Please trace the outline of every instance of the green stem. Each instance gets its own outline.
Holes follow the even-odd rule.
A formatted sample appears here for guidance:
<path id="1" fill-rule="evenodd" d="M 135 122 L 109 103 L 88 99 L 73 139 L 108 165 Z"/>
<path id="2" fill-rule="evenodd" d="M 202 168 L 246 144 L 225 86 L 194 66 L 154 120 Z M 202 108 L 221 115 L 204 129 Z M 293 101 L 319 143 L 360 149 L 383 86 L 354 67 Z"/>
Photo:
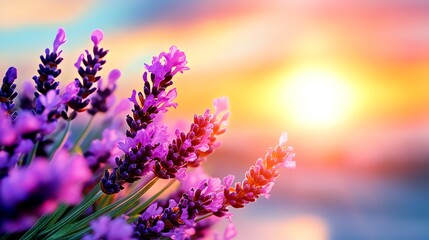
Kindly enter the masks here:
<path id="1" fill-rule="evenodd" d="M 195 222 L 198 222 L 205 219 L 210 217 L 214 215 L 215 214 L 211 213 L 209 214 L 208 214 L 204 216 L 200 217 L 195 220 Z"/>
<path id="2" fill-rule="evenodd" d="M 61 217 L 66 211 L 67 210 L 69 206 L 66 205 L 62 203 L 57 209 L 53 215 L 52 215 L 50 220 L 47 225 L 47 227 L 49 227 L 55 224 Z"/>
<path id="3" fill-rule="evenodd" d="M 103 215 L 114 216 L 118 216 L 124 213 L 134 205 L 143 195 L 145 193 L 155 184 L 158 178 L 154 178 L 144 187 L 129 195 L 124 198 L 101 209 L 88 216 L 76 223 L 71 225 L 65 226 L 57 232 L 51 230 L 47 237 L 50 239 L 61 239 L 66 237 L 67 235 L 72 234 L 77 232 L 81 232 L 82 229 L 88 226 L 89 222 Z"/>
<path id="4" fill-rule="evenodd" d="M 92 115 L 86 126 L 84 130 L 78 138 L 76 139 L 72 148 L 72 152 L 76 152 L 79 149 L 82 142 L 85 138 L 88 135 L 91 124 L 94 118 L 94 116 Z"/>
<path id="5" fill-rule="evenodd" d="M 66 124 L 66 127 L 62 134 L 58 140 L 59 141 L 55 141 L 49 154 L 48 157 L 50 159 L 52 158 L 57 150 L 63 146 L 66 140 L 66 138 L 68 135 L 70 127 L 70 120 L 68 120 Z"/>
<path id="6" fill-rule="evenodd" d="M 103 195 L 100 200 L 96 207 L 96 210 L 98 210 L 110 204 L 114 198 L 114 195 Z"/>
<path id="7" fill-rule="evenodd" d="M 150 198 L 143 203 L 138 206 L 131 211 L 128 215 L 134 215 L 138 214 L 145 209 L 154 201 L 164 192 L 176 182 L 176 179 L 172 179 L 167 185 L 155 194 Z"/>
<path id="8" fill-rule="evenodd" d="M 26 155 L 26 157 L 24 159 L 23 165 L 26 166 L 24 165 L 29 165 L 33 159 L 36 154 L 39 143 L 38 140 L 34 145 L 30 153 L 31 154 Z"/>
<path id="9" fill-rule="evenodd" d="M 99 199 L 99 198 L 102 194 L 101 190 L 99 190 L 95 187 L 85 198 L 80 204 L 73 208 L 72 211 L 65 216 L 57 223 L 50 228 L 47 229 L 41 233 L 42 235 L 50 233 L 51 234 L 55 233 L 56 231 L 65 226 L 71 223 L 83 213 L 90 206 L 97 200 Z"/>
<path id="10" fill-rule="evenodd" d="M 39 218 L 37 222 L 28 230 L 26 232 L 20 239 L 21 240 L 27 240 L 34 239 L 34 238 L 39 232 L 41 230 L 49 223 L 49 220 L 50 218 L 48 214 L 44 214 L 41 218 Z"/>

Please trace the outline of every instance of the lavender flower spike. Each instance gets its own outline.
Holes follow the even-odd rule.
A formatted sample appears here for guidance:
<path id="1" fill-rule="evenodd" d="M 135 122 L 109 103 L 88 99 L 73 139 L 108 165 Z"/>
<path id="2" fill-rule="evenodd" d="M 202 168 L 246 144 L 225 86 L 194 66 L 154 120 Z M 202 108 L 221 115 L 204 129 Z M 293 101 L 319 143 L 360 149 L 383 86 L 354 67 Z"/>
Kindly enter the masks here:
<path id="1" fill-rule="evenodd" d="M 59 57 L 62 51 L 58 52 L 58 48 L 66 42 L 65 31 L 61 28 L 59 28 L 55 39 L 53 43 L 53 50 L 51 53 L 48 47 L 45 51 L 45 56 L 41 55 L 40 57 L 42 64 L 39 64 L 39 71 L 38 69 L 39 76 L 34 76 L 33 79 L 36 84 L 36 88 L 38 92 L 35 97 L 38 98 L 39 94 L 45 95 L 49 90 L 55 90 L 58 94 L 59 90 L 57 88 L 60 83 L 54 80 L 61 74 L 61 69 L 58 69 L 58 65 L 62 62 L 63 58 Z"/>
<path id="2" fill-rule="evenodd" d="M 227 211 L 226 207 L 231 206 L 235 208 L 241 208 L 250 202 L 254 202 L 259 196 L 269 197 L 269 193 L 273 187 L 275 178 L 280 174 L 279 169 L 282 167 L 292 168 L 296 165 L 293 159 L 296 155 L 292 152 L 293 148 L 289 146 L 286 146 L 287 134 L 283 133 L 279 140 L 279 145 L 272 149 L 268 149 L 268 151 L 264 158 L 259 158 L 254 166 L 253 165 L 245 175 L 245 179 L 240 183 L 233 185 L 234 177 L 230 175 L 224 178 L 224 183 L 225 187 L 224 194 L 224 208 L 217 214 L 220 216 Z"/>
<path id="3" fill-rule="evenodd" d="M 16 68 L 12 67 L 10 67 L 7 71 L 4 78 L 3 77 L 3 82 L 0 89 L 0 105 L 3 109 L 4 110 L 10 114 L 13 109 L 15 105 L 13 101 L 14 99 L 18 94 L 19 93 L 15 92 L 16 84 L 14 84 L 15 79 L 16 80 L 17 76 L 17 72 Z"/>
<path id="4" fill-rule="evenodd" d="M 121 72 L 117 69 L 115 69 L 110 72 L 108 78 L 107 85 L 103 90 L 102 88 L 102 84 L 103 80 L 101 78 L 98 82 L 98 88 L 95 95 L 91 98 L 91 108 L 88 109 L 88 113 L 91 115 L 94 115 L 99 112 L 107 112 L 109 108 L 113 105 L 115 99 L 113 93 L 117 86 L 116 82 L 119 78 L 121 76 Z"/>

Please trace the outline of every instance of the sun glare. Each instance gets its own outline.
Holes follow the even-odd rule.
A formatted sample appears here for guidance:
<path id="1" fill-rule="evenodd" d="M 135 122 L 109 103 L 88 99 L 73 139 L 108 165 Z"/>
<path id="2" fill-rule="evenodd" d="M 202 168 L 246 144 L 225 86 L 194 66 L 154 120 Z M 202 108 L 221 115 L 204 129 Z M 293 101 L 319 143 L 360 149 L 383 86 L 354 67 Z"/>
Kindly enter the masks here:
<path id="1" fill-rule="evenodd" d="M 303 69 L 293 74 L 288 77 L 285 88 L 284 99 L 294 120 L 298 124 L 307 127 L 327 127 L 334 126 L 342 122 L 347 116 L 351 108 L 352 92 L 344 80 L 333 72 L 316 69 Z"/>

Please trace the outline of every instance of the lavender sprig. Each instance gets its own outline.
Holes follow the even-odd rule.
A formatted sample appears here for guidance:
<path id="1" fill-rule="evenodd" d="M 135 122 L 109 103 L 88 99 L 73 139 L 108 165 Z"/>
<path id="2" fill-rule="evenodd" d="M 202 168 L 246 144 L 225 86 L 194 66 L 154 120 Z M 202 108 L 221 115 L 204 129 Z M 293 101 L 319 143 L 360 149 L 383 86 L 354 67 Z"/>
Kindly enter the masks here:
<path id="1" fill-rule="evenodd" d="M 66 38 L 65 31 L 60 27 L 53 44 L 53 48 L 52 53 L 48 47 L 45 51 L 45 56 L 41 55 L 40 57 L 42 64 L 39 64 L 39 71 L 38 69 L 39 76 L 34 76 L 33 79 L 36 84 L 36 88 L 38 92 L 35 93 L 35 97 L 38 98 L 40 94 L 45 95 L 51 90 L 53 90 L 58 94 L 59 90 L 57 89 L 59 82 L 54 80 L 61 74 L 61 69 L 58 68 L 58 65 L 62 62 L 63 58 L 60 55 L 62 51 L 58 51 L 59 47 L 66 42 Z"/>
<path id="2" fill-rule="evenodd" d="M 99 47 L 99 43 L 100 43 L 104 36 L 102 30 L 96 30 L 91 34 L 91 39 L 94 44 L 92 51 L 92 55 L 87 49 L 86 52 L 86 59 L 84 54 L 80 55 L 75 65 L 81 78 L 80 81 L 77 77 L 75 80 L 75 86 L 80 89 L 76 96 L 71 99 L 67 104 L 70 108 L 74 110 L 69 116 L 63 113 L 63 117 L 72 119 L 76 116 L 77 112 L 81 112 L 86 111 L 88 106 L 90 102 L 89 96 L 97 90 L 93 85 L 95 83 L 99 81 L 101 77 L 97 75 L 100 70 L 102 70 L 102 66 L 107 62 L 104 59 L 108 52 L 109 51 Z"/>
<path id="3" fill-rule="evenodd" d="M 18 94 L 19 93 L 15 92 L 16 84 L 13 82 L 16 80 L 17 76 L 17 72 L 16 68 L 12 67 L 10 67 L 7 71 L 3 79 L 3 81 L 0 90 L 0 102 L 1 106 L 5 112 L 6 111 L 9 115 L 17 115 L 12 113 L 14 110 L 15 105 L 13 101 Z"/>

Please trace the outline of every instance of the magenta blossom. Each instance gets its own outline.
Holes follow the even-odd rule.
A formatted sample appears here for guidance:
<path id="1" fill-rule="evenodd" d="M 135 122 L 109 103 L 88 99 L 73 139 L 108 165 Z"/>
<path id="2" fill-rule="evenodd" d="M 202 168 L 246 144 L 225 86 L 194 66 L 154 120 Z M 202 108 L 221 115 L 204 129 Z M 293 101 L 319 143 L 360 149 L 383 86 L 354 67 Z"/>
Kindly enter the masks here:
<path id="1" fill-rule="evenodd" d="M 154 84 L 157 88 L 160 83 L 168 74 L 172 76 L 179 72 L 184 73 L 182 72 L 191 69 L 186 66 L 187 62 L 186 55 L 175 46 L 171 46 L 168 53 L 164 52 L 160 53 L 159 56 L 154 56 L 151 65 L 145 64 L 147 70 L 155 76 Z"/>
<path id="2" fill-rule="evenodd" d="M 82 189 L 83 185 L 90 177 L 90 172 L 83 157 L 78 155 L 71 155 L 66 151 L 60 150 L 49 163 L 45 158 L 35 158 L 28 167 L 22 168 L 15 168 L 9 171 L 9 175 L 0 181 L 0 208 L 2 215 L 0 218 L 0 232 L 14 232 L 24 230 L 30 227 L 42 214 L 53 212 L 59 203 L 76 204 L 82 199 Z"/>
<path id="3" fill-rule="evenodd" d="M 91 221 L 90 225 L 92 230 L 92 234 L 85 235 L 81 240 L 97 240 L 101 239 L 108 240 L 129 240 L 133 239 L 131 236 L 133 232 L 132 225 L 127 224 L 126 220 L 122 217 L 117 218 L 113 219 L 107 216 L 103 216 L 93 221 Z"/>
<path id="4" fill-rule="evenodd" d="M 94 31 L 93 32 L 91 36 L 91 39 L 96 47 L 97 45 L 98 47 L 99 42 L 100 43 L 104 36 L 103 32 L 100 30 L 98 29 Z"/>

